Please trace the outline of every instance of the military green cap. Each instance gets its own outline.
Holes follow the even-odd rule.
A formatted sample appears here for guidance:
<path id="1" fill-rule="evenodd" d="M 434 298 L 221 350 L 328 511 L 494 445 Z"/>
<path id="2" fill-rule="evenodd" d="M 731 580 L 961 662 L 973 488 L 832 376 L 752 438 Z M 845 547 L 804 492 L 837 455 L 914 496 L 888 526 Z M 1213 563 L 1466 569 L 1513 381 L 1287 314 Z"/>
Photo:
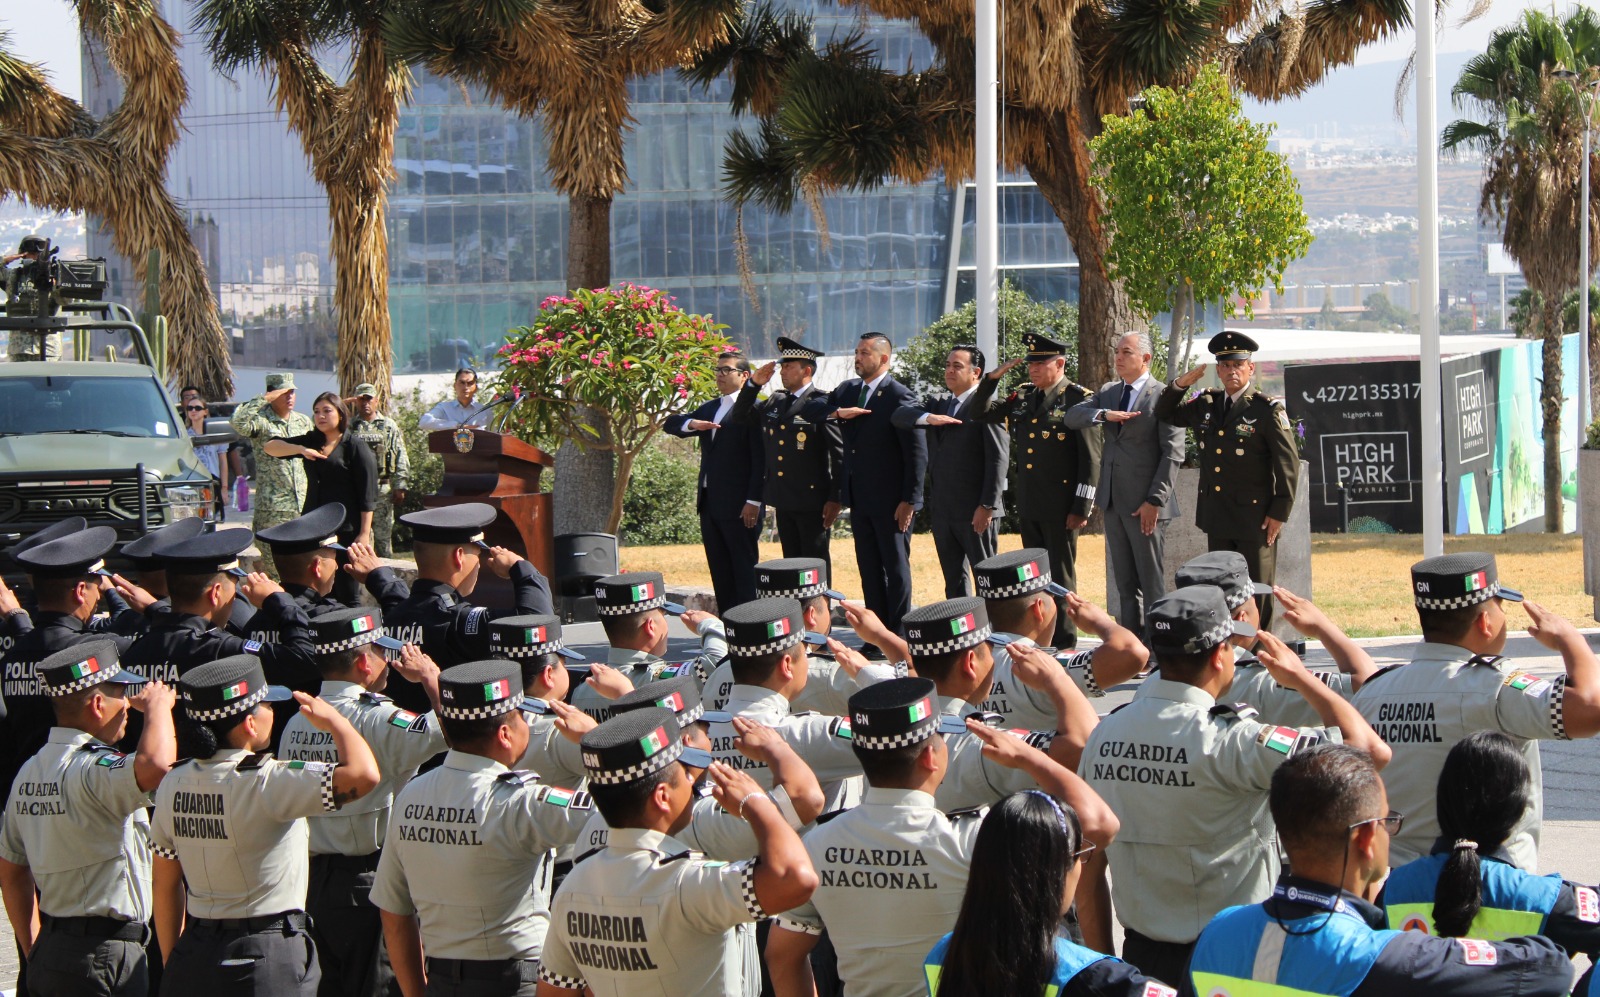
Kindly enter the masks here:
<path id="1" fill-rule="evenodd" d="M 285 388 L 295 389 L 294 377 L 292 372 L 276 372 L 266 375 L 266 391 L 273 391 Z"/>
<path id="2" fill-rule="evenodd" d="M 370 383 L 363 383 L 358 385 L 355 390 L 355 397 L 377 397 L 378 393 L 374 384 Z"/>

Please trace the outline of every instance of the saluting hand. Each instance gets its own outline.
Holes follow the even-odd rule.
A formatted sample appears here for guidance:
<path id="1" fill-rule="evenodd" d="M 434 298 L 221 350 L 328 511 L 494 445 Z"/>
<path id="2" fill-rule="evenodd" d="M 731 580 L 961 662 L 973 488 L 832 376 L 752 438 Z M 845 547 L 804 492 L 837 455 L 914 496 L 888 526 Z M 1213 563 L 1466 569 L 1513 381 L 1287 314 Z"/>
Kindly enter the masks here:
<path id="1" fill-rule="evenodd" d="M 151 593 L 118 574 L 113 574 L 109 580 L 112 586 L 129 604 L 136 611 L 143 612 L 158 601 Z"/>
<path id="2" fill-rule="evenodd" d="M 1187 388 L 1199 382 L 1206 374 L 1209 365 L 1199 364 L 1174 380 L 1174 385 L 1181 388 Z"/>
<path id="3" fill-rule="evenodd" d="M 1104 411 L 1104 421 L 1108 423 L 1125 423 L 1139 416 L 1141 413 L 1137 411 L 1109 410 Z"/>
<path id="4" fill-rule="evenodd" d="M 437 679 L 441 668 L 415 644 L 404 644 L 400 650 L 398 658 L 389 663 L 394 671 L 410 681 L 421 683 L 429 679 Z"/>
<path id="5" fill-rule="evenodd" d="M 738 733 L 733 745 L 741 754 L 755 762 L 766 764 L 771 762 L 773 752 L 786 745 L 775 730 L 744 717 L 733 717 L 732 725 Z"/>
<path id="6" fill-rule="evenodd" d="M 590 665 L 590 674 L 584 683 L 605 699 L 613 700 L 633 690 L 632 683 L 618 669 L 601 662 L 595 662 Z"/>
<path id="7" fill-rule="evenodd" d="M 509 578 L 510 571 L 513 566 L 525 558 L 504 547 L 493 546 L 486 554 L 487 563 L 493 573 L 502 578 Z"/>
<path id="8" fill-rule="evenodd" d="M 1307 637 L 1319 640 L 1332 629 L 1332 623 L 1325 613 L 1308 598 L 1302 597 L 1281 586 L 1274 586 L 1273 595 L 1282 610 L 1283 618 L 1300 633 Z"/>
<path id="9" fill-rule="evenodd" d="M 707 770 L 712 783 L 712 795 L 720 807 L 728 813 L 743 816 L 743 801 L 755 795 L 765 795 L 765 790 L 749 775 L 720 761 L 713 761 Z"/>
<path id="10" fill-rule="evenodd" d="M 8 615 L 20 611 L 22 607 L 14 592 L 0 578 L 0 615 Z"/>
<path id="11" fill-rule="evenodd" d="M 679 617 L 685 627 L 697 633 L 701 625 L 708 620 L 715 619 L 714 615 L 707 611 L 691 609 L 685 609 Z"/>
<path id="12" fill-rule="evenodd" d="M 1018 357 L 1007 361 L 994 370 L 990 372 L 985 376 L 991 380 L 998 381 L 1006 374 L 1021 364 L 1025 362 L 1025 357 Z"/>
<path id="13" fill-rule="evenodd" d="M 170 712 L 176 704 L 176 690 L 159 680 L 146 682 L 140 687 L 138 692 L 128 695 L 127 700 L 129 707 L 142 713 L 161 712 Z"/>
<path id="14" fill-rule="evenodd" d="M 551 699 L 548 704 L 555 715 L 554 726 L 565 738 L 574 743 L 580 743 L 583 736 L 598 726 L 598 722 L 592 716 L 565 702 Z"/>
<path id="15" fill-rule="evenodd" d="M 248 602 L 254 607 L 260 609 L 267 597 L 284 591 L 280 585 L 266 574 L 258 571 L 249 573 L 241 587 Z"/>
<path id="16" fill-rule="evenodd" d="M 337 722 L 343 719 L 334 707 L 323 699 L 296 690 L 293 695 L 300 708 L 300 712 L 313 727 L 328 733 L 332 733 Z"/>
<path id="17" fill-rule="evenodd" d="M 1043 754 L 1022 739 L 1002 730 L 991 727 L 978 720 L 969 718 L 965 721 L 968 731 L 984 743 L 981 752 L 984 757 L 1004 767 L 1014 769 L 1021 768 L 1033 755 Z"/>
<path id="18" fill-rule="evenodd" d="M 1070 682 L 1060 662 L 1051 654 L 1024 638 L 1006 645 L 1005 650 L 1011 659 L 1013 677 L 1025 686 L 1043 692 L 1049 692 L 1059 687 L 1061 682 Z"/>
<path id="19" fill-rule="evenodd" d="M 870 414 L 870 410 L 862 407 L 843 407 L 836 410 L 834 413 L 835 418 L 847 420 Z"/>
<path id="20" fill-rule="evenodd" d="M 346 549 L 350 561 L 343 567 L 357 582 L 365 583 L 370 574 L 382 566 L 374 547 L 367 543 L 355 542 Z"/>
<path id="21" fill-rule="evenodd" d="M 1542 645 L 1553 650 L 1560 650 L 1563 640 L 1575 637 L 1581 642 L 1583 638 L 1568 620 L 1551 612 L 1535 602 L 1525 599 L 1521 605 L 1531 621 L 1527 632 Z"/>
<path id="22" fill-rule="evenodd" d="M 721 428 L 721 424 L 713 421 L 696 419 L 686 421 L 685 426 L 688 430 L 696 432 L 712 431 Z"/>
<path id="23" fill-rule="evenodd" d="M 1304 690 L 1308 683 L 1317 681 L 1297 655 L 1280 639 L 1268 630 L 1259 630 L 1257 656 L 1275 683 L 1290 690 L 1299 692 Z"/>
<path id="24" fill-rule="evenodd" d="M 750 377 L 750 381 L 758 386 L 765 386 L 770 380 L 776 369 L 777 361 L 769 361 L 752 371 Z"/>
<path id="25" fill-rule="evenodd" d="M 930 427 L 937 427 L 961 425 L 963 420 L 951 415 L 933 413 L 929 413 L 924 416 L 923 425 Z"/>
<path id="26" fill-rule="evenodd" d="M 869 664 L 866 658 L 858 651 L 829 636 L 826 645 L 840 667 L 844 668 L 852 678 L 859 674 L 860 670 Z"/>
<path id="27" fill-rule="evenodd" d="M 1069 590 L 1064 599 L 1064 610 L 1078 630 L 1093 633 L 1100 633 L 1115 623 L 1112 617 L 1101 607 L 1083 598 L 1075 592 Z"/>

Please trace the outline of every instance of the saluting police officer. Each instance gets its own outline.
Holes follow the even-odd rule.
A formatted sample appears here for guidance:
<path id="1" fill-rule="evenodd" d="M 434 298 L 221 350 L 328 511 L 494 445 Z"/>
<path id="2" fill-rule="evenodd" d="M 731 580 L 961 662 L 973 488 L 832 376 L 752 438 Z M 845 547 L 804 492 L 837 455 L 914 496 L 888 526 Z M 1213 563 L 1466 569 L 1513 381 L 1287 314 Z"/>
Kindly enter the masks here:
<path id="1" fill-rule="evenodd" d="M 1220 388 L 1208 388 L 1186 399 L 1184 394 L 1206 374 L 1206 364 L 1199 365 L 1175 379 L 1156 400 L 1155 416 L 1164 422 L 1193 429 L 1201 458 L 1196 525 L 1207 534 L 1210 550 L 1235 550 L 1246 557 L 1250 577 L 1270 587 L 1275 583 L 1276 541 L 1291 512 L 1298 482 L 1299 454 L 1283 402 L 1251 387 L 1255 367 L 1251 357 L 1260 345 L 1241 332 L 1225 331 L 1211 338 L 1207 346 L 1216 358 Z M 1257 596 L 1264 628 L 1272 622 L 1270 595 Z"/>
<path id="2" fill-rule="evenodd" d="M 552 614 L 553 608 L 548 582 L 533 564 L 508 549 L 486 545 L 483 530 L 495 520 L 496 510 L 485 503 L 467 503 L 411 513 L 400 518 L 412 531 L 418 574 L 407 598 L 397 606 L 384 610 L 384 624 L 390 635 L 401 642 L 417 645 L 442 668 L 488 657 L 487 627 L 491 610 L 468 603 L 484 566 L 512 583 L 517 613 Z M 416 713 L 429 709 L 425 694 L 414 684 L 400 677 L 389 685 L 388 694 L 401 706 Z"/>
<path id="3" fill-rule="evenodd" d="M 146 633 L 155 616 L 170 610 L 170 593 L 167 585 L 165 562 L 152 554 L 156 545 L 170 543 L 196 536 L 205 531 L 205 522 L 198 518 L 182 518 L 174 521 L 125 544 L 116 552 L 116 556 L 128 564 L 134 574 L 138 587 L 150 595 L 154 601 L 145 607 L 128 632 L 134 637 Z M 255 612 L 246 600 L 238 599 L 244 605 L 240 615 L 245 623 Z M 237 636 L 247 636 L 247 631 L 240 631 Z"/>
<path id="4" fill-rule="evenodd" d="M 27 959 L 28 993 L 140 997 L 149 992 L 150 972 L 146 949 L 150 939 L 151 889 L 148 807 L 151 795 L 177 758 L 172 718 L 175 693 L 162 683 L 148 684 L 119 668 L 115 643 L 99 640 L 76 644 L 41 661 L 40 675 L 57 717 L 45 747 L 23 765 L 0 834 L 0 886 Z M 144 712 L 148 717 L 136 755 L 116 751 L 130 708 Z M 31 927 L 38 912 L 38 936 Z"/>
<path id="5" fill-rule="evenodd" d="M 356 563 L 357 543 L 348 551 L 337 539 L 337 534 L 344 521 L 344 505 L 334 502 L 316 508 L 297 518 L 262 531 L 255 539 L 270 546 L 283 588 L 307 614 L 313 616 L 340 608 L 352 608 L 359 603 L 346 603 L 335 597 L 335 581 L 342 570 L 364 584 L 383 613 L 397 607 L 409 594 L 409 589 L 389 567 L 377 565 L 375 554 L 370 565 Z M 253 635 L 254 639 L 266 641 L 271 638 Z M 341 565 L 341 554 L 347 563 Z"/>
<path id="6" fill-rule="evenodd" d="M 973 566 L 978 592 L 995 632 L 1021 638 L 1050 651 L 1058 612 L 1065 612 L 1071 619 L 1073 628 L 1095 634 L 1102 643 L 1091 651 L 1058 653 L 1054 655 L 1086 697 L 1095 698 L 1136 676 L 1148 663 L 1148 652 L 1137 635 L 1120 625 L 1101 608 L 1054 582 L 1049 568 L 1049 553 L 1044 548 L 1025 548 L 995 555 Z M 979 708 L 1009 716 L 1012 710 L 1005 697 L 1018 693 L 1042 710 L 1052 709 L 1009 679 L 1009 657 L 1004 662 L 997 658 L 993 687 Z M 1035 717 L 1022 721 L 1024 726 L 1042 724 L 1045 718 Z"/>
<path id="7" fill-rule="evenodd" d="M 162 994 L 185 995 L 232 992 L 315 995 L 321 975 L 305 912 L 309 862 L 307 816 L 333 811 L 373 790 L 380 774 L 370 749 L 351 724 L 324 700 L 268 684 L 258 658 L 239 654 L 194 667 L 185 672 L 180 687 L 187 717 L 178 727 L 179 754 L 189 760 L 174 767 L 157 791 L 152 826 L 156 931 L 165 959 Z M 295 698 L 311 723 L 332 736 L 337 762 L 278 761 L 265 752 L 270 742 L 273 716 L 268 704 Z"/>
<path id="8" fill-rule="evenodd" d="M 1122 820 L 1119 839 L 1107 849 L 1116 914 L 1126 930 L 1125 958 L 1159 980 L 1179 980 L 1199 932 L 1215 912 L 1265 895 L 1278 871 L 1278 854 L 1266 798 L 1273 772 L 1283 761 L 1316 744 L 1339 740 L 1370 752 L 1381 767 L 1390 753 L 1351 705 L 1314 678 L 1280 640 L 1263 630 L 1261 660 L 1278 683 L 1294 690 L 1312 704 L 1325 727 L 1291 727 L 1256 721 L 1253 710 L 1218 703 L 1216 698 L 1234 678 L 1233 636 L 1251 636 L 1251 626 L 1232 618 L 1220 589 L 1195 585 L 1169 591 L 1146 610 L 1150 641 L 1161 672 L 1144 683 L 1150 690 L 1101 720 L 1089 738 L 1079 771 Z"/>
<path id="9" fill-rule="evenodd" d="M 629 687 L 639 686 L 665 674 L 691 674 L 703 685 L 716 665 L 727 655 L 723 624 L 708 612 L 687 610 L 667 601 L 663 576 L 656 572 L 634 572 L 603 577 L 594 584 L 597 610 L 610 647 L 605 665 L 618 671 Z M 663 658 L 668 646 L 668 611 L 680 617 L 685 625 L 701 637 L 702 654 L 678 667 L 669 668 Z M 571 703 L 601 722 L 613 713 L 608 701 L 590 681 L 572 690 Z"/>
<path id="10" fill-rule="evenodd" d="M 577 742 L 594 724 L 592 718 L 563 702 L 572 686 L 566 662 L 582 660 L 582 655 L 564 646 L 559 618 L 553 615 L 529 615 L 500 618 L 491 622 L 489 629 L 490 656 L 518 664 L 524 696 L 523 708 L 530 733 L 527 750 L 513 768 L 537 772 L 543 781 L 560 786 L 576 786 L 585 778 Z"/>
<path id="11" fill-rule="evenodd" d="M 549 890 L 554 848 L 574 841 L 591 808 L 587 793 L 540 783 L 535 773 L 510 769 L 526 751 L 528 736 L 519 668 L 512 661 L 486 660 L 454 666 L 439 673 L 439 718 L 451 748 L 442 765 L 412 780 L 397 796 L 371 899 L 380 908 L 390 957 L 403 994 L 427 993 L 436 997 L 532 997 L 537 988 L 538 963 L 549 925 Z"/>
<path id="12" fill-rule="evenodd" d="M 643 993 L 744 995 L 760 987 L 739 955 L 740 935 L 734 929 L 805 902 L 817 882 L 803 845 L 770 796 L 747 775 L 712 761 L 708 752 L 686 745 L 671 709 L 651 707 L 617 715 L 586 735 L 582 747 L 595 804 L 611 829 L 605 849 L 577 864 L 555 896 L 552 929 L 540 974 L 546 992 L 589 992 L 598 997 L 629 997 Z M 691 770 L 708 769 L 716 801 L 725 811 L 747 821 L 759 842 L 757 859 L 730 863 L 704 859 L 673 837 L 690 822 L 696 799 Z"/>
<path id="13" fill-rule="evenodd" d="M 1235 678 L 1218 698 L 1223 702 L 1248 704 L 1270 722 L 1294 726 L 1316 725 L 1322 722 L 1310 704 L 1300 695 L 1277 684 L 1253 652 L 1255 637 L 1233 637 L 1235 646 Z M 1286 620 L 1308 636 L 1319 639 L 1338 665 L 1339 671 L 1314 670 L 1310 673 L 1347 701 L 1377 667 L 1366 650 L 1351 640 L 1312 603 L 1284 591 Z M 1257 628 L 1260 623 L 1255 596 L 1273 594 L 1273 589 L 1250 580 L 1246 559 L 1236 551 L 1212 551 L 1192 559 L 1176 571 L 1174 586 L 1211 585 L 1221 589 L 1233 618 Z"/>
<path id="14" fill-rule="evenodd" d="M 374 752 L 381 775 L 377 788 L 333 813 L 309 817 L 310 865 L 306 908 L 321 961 L 323 997 L 357 997 L 399 993 L 382 940 L 381 920 L 369 897 L 395 794 L 427 760 L 445 750 L 444 736 L 434 713 L 416 714 L 398 707 L 383 693 L 392 670 L 408 675 L 436 703 L 438 667 L 414 646 L 403 645 L 386 636 L 376 608 L 337 609 L 311 619 L 323 679 L 319 696 L 347 719 Z M 332 735 L 315 727 L 305 715 L 299 713 L 290 720 L 281 738 L 281 755 L 288 761 L 338 762 Z"/>
<path id="15" fill-rule="evenodd" d="M 936 805 L 935 794 L 947 768 L 948 755 L 933 681 L 911 676 L 878 683 L 851 696 L 852 746 L 869 784 L 862 804 L 819 825 L 802 839 L 820 881 L 809 902 L 781 914 L 768 942 L 767 956 L 776 991 L 781 997 L 812 992 L 811 967 L 806 957 L 822 929 L 828 930 L 838 954 L 839 974 L 850 997 L 905 997 L 924 992 L 923 959 L 941 936 L 953 928 L 966 886 L 972 850 L 985 808 L 946 816 Z M 1045 790 L 1061 799 L 1076 794 L 1077 778 L 1016 738 L 972 720 L 965 726 L 988 745 L 1000 765 L 1031 768 Z"/>
<path id="16" fill-rule="evenodd" d="M 743 387 L 726 419 L 760 426 L 765 456 L 764 502 L 775 510 L 779 538 L 785 558 L 819 558 L 831 573 L 830 530 L 841 509 L 840 486 L 844 453 L 842 430 L 838 421 L 823 419 L 813 422 L 802 417 L 801 410 L 813 395 L 824 394 L 813 383 L 817 359 L 824 354 L 785 337 L 777 337 L 778 359 L 756 369 Z M 764 400 L 758 400 L 759 391 L 770 382 L 776 365 L 781 387 Z"/>
<path id="17" fill-rule="evenodd" d="M 1411 567 L 1412 586 L 1423 638 L 1409 663 L 1380 670 L 1364 684 L 1352 703 L 1394 750 L 1394 763 L 1384 774 L 1393 805 L 1407 815 L 1407 826 L 1392 842 L 1396 866 L 1427 854 L 1438 832 L 1434 788 L 1449 748 L 1474 730 L 1498 730 L 1516 739 L 1533 775 L 1534 801 L 1506 839 L 1506 849 L 1521 869 L 1535 872 L 1543 802 L 1539 741 L 1593 737 L 1600 726 L 1600 663 L 1573 625 L 1500 583 L 1493 554 L 1465 552 L 1421 560 Z M 1521 603 L 1530 618 L 1529 635 L 1562 656 L 1565 674 L 1549 680 L 1530 674 L 1502 656 L 1507 637 L 1506 602 Z"/>
<path id="18" fill-rule="evenodd" d="M 1024 546 L 1047 549 L 1053 578 L 1068 590 L 1077 589 L 1075 568 L 1077 537 L 1093 510 L 1103 440 L 1097 426 L 1075 431 L 1066 425 L 1066 412 L 1094 393 L 1065 376 L 1065 345 L 1038 334 L 1024 336 L 1029 383 L 999 401 L 992 400 L 1000 379 L 1021 361 L 1009 361 L 984 377 L 968 407 L 978 422 L 1008 421 L 1016 449 L 1017 514 Z M 1052 644 L 1067 651 L 1076 648 L 1077 632 L 1058 601 L 1057 629 Z"/>

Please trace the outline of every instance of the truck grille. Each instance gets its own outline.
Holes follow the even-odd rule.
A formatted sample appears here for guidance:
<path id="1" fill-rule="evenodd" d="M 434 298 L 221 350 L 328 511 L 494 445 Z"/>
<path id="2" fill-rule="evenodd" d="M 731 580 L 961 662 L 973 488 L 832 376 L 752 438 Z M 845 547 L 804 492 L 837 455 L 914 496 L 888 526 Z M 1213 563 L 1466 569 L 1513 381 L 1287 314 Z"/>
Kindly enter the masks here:
<path id="1" fill-rule="evenodd" d="M 164 489 L 152 483 L 146 483 L 146 519 L 142 531 L 139 522 L 139 499 L 137 478 L 131 474 L 79 474 L 66 478 L 0 476 L 0 527 L 10 532 L 31 532 L 72 515 L 83 516 L 91 526 L 109 525 L 131 538 L 163 524 L 168 516 Z"/>

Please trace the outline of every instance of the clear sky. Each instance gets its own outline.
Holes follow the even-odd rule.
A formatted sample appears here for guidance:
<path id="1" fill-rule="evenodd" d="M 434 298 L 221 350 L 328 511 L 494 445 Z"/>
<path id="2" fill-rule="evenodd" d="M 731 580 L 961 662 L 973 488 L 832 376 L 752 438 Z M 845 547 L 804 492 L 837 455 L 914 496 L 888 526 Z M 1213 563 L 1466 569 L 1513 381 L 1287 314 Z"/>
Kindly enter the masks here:
<path id="1" fill-rule="evenodd" d="M 41 62 L 52 72 L 56 86 L 76 98 L 81 90 L 79 47 L 73 10 L 64 0 L 27 0 L 25 17 L 0 17 L 0 28 L 9 32 L 12 51 L 32 61 Z M 1468 0 L 1455 0 L 1453 13 L 1447 13 L 1438 47 L 1439 53 L 1482 50 L 1492 30 L 1513 22 L 1521 10 L 1533 5 L 1527 0 L 1494 0 L 1487 13 L 1469 25 L 1457 26 L 1456 21 L 1464 10 L 1470 7 Z M 1366 49 L 1357 60 L 1363 64 L 1407 58 L 1413 42 L 1407 37 Z M 7 7 L 15 10 L 22 0 L 13 0 Z M 1329 85 L 1338 85 L 1336 74 Z"/>

